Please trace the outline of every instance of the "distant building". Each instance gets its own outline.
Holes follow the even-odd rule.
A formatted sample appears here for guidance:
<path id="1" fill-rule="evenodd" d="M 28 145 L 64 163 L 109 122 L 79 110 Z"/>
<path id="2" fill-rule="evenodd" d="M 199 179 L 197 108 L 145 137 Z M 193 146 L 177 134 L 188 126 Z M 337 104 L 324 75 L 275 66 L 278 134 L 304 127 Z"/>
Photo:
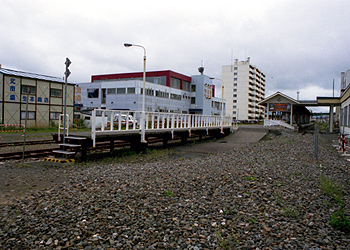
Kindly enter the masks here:
<path id="1" fill-rule="evenodd" d="M 215 80 L 202 74 L 190 77 L 170 70 L 158 71 L 146 72 L 145 93 L 145 111 L 156 112 L 186 113 L 193 114 L 216 115 L 221 115 L 222 103 L 222 99 L 215 96 L 215 88 L 214 84 Z M 76 104 L 81 104 L 83 109 L 109 109 L 138 111 L 142 111 L 143 87 L 143 72 L 123 73 L 103 75 L 92 75 L 90 83 L 80 83 L 76 85 Z"/>
<path id="2" fill-rule="evenodd" d="M 340 132 L 344 134 L 350 134 L 350 70 L 345 71 L 347 72 L 341 72 L 341 92 L 340 97 L 339 99 L 341 104 L 340 107 L 339 118 L 340 128 Z"/>
<path id="3" fill-rule="evenodd" d="M 350 83 L 350 70 L 345 71 L 347 72 L 341 72 L 341 88 L 340 92 L 341 90 L 341 95 L 342 95 L 349 85 Z"/>
<path id="4" fill-rule="evenodd" d="M 226 101 L 227 104 L 226 109 L 227 114 L 238 120 L 257 120 L 264 117 L 264 107 L 257 103 L 265 98 L 265 76 L 257 67 L 250 64 L 250 60 L 249 58 L 245 61 L 238 61 L 238 59 L 231 65 L 222 66 L 222 83 L 224 87 L 223 92 L 223 97 Z"/>
<path id="5" fill-rule="evenodd" d="M 259 102 L 259 104 L 266 107 L 266 118 L 263 125 L 268 126 L 277 124 L 276 121 L 281 121 L 277 125 L 283 126 L 294 129 L 294 126 L 299 126 L 310 123 L 310 116 L 313 114 L 304 106 L 309 105 L 318 105 L 317 101 L 306 101 L 296 100 L 280 92 L 276 92 L 276 93 Z"/>
<path id="6" fill-rule="evenodd" d="M 63 78 L 49 76 L 32 73 L 0 68 L 0 124 L 25 124 L 27 96 L 28 98 L 28 106 L 27 125 L 28 127 L 39 126 L 48 126 L 53 122 L 58 124 L 59 115 L 64 112 L 64 82 Z M 74 84 L 67 84 L 67 100 L 66 111 L 69 116 L 69 123 L 73 123 L 74 89 Z"/>

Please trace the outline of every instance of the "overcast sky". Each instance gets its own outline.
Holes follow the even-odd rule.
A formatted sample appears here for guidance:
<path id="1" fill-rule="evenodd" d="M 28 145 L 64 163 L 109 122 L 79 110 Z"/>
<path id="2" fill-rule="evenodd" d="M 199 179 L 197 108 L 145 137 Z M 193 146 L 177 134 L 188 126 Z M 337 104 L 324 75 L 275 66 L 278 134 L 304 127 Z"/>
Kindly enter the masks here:
<path id="1" fill-rule="evenodd" d="M 49 0 L 0 0 L 0 64 L 5 68 L 63 77 L 65 69 L 65 58 L 68 57 L 71 61 L 69 81 L 74 83 L 89 82 L 92 74 L 100 74 L 142 71 L 142 62 L 143 52 L 141 48 L 124 48 L 123 43 L 131 43 L 143 45 L 147 52 L 147 71 L 172 70 L 189 76 L 198 74 L 197 68 L 203 63 L 205 68 L 204 74 L 220 79 L 222 65 L 230 65 L 233 59 L 245 60 L 249 56 L 251 63 L 266 75 L 266 96 L 278 91 L 282 92 L 296 99 L 298 89 L 300 93 L 300 99 L 311 100 L 319 96 L 333 96 L 333 78 L 335 82 L 335 96 L 339 96 L 340 73 L 350 69 L 350 0 L 344 0 L 244 0 L 188 1 L 179 0 L 175 1 L 135 0 L 131 1 Z"/>

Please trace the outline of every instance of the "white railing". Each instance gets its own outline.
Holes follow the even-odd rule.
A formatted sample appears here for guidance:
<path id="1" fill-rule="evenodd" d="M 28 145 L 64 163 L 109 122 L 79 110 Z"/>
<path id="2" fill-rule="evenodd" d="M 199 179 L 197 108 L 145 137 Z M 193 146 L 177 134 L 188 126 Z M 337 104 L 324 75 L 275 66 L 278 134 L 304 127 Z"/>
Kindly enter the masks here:
<path id="1" fill-rule="evenodd" d="M 220 128 L 223 134 L 224 127 L 232 127 L 232 117 L 211 116 L 207 115 L 182 114 L 174 113 L 150 112 L 145 112 L 143 117 L 142 112 L 138 111 L 107 110 L 103 109 L 96 109 L 92 111 L 91 122 L 92 127 L 91 135 L 93 142 L 93 146 L 95 146 L 96 136 L 97 133 L 121 133 L 119 134 L 133 133 L 137 132 L 141 134 L 141 141 L 144 142 L 145 134 L 147 132 L 160 130 L 165 131 L 170 131 L 173 135 L 174 131 L 187 130 L 191 133 L 191 129 L 206 128 L 207 130 L 211 128 Z"/>
<path id="2" fill-rule="evenodd" d="M 264 120 L 264 124 L 265 128 L 267 126 L 280 126 L 290 129 L 294 130 L 294 126 L 291 125 L 283 121 L 277 120 Z"/>
<path id="3" fill-rule="evenodd" d="M 63 123 L 64 118 L 64 114 L 60 114 L 59 117 L 58 135 L 58 141 L 62 140 L 61 139 L 61 135 L 60 137 L 61 130 L 64 130 L 64 121 Z M 68 137 L 69 135 L 69 116 L 70 115 L 66 114 L 66 127 L 65 132 L 66 130 L 66 135 L 63 135 L 64 137 Z"/>

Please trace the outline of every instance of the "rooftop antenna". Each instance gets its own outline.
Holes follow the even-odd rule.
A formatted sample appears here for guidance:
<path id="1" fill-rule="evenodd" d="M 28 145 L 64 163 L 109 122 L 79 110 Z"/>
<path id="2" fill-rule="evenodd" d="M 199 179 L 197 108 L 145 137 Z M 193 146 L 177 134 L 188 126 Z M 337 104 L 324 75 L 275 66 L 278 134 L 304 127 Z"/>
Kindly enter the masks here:
<path id="1" fill-rule="evenodd" d="M 297 99 L 299 102 L 299 97 L 300 91 L 298 89 L 297 94 Z"/>
<path id="2" fill-rule="evenodd" d="M 201 67 L 198 68 L 199 73 L 202 75 L 203 75 L 204 70 L 203 61 L 202 59 L 201 62 Z"/>

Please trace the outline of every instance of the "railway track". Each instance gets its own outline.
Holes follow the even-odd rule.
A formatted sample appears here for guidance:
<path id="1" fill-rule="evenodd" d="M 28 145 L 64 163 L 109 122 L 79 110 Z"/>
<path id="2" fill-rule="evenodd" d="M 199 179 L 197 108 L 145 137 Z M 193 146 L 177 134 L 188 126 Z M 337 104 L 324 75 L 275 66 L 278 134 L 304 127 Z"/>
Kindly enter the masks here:
<path id="1" fill-rule="evenodd" d="M 39 158 L 39 159 L 53 155 L 52 150 L 56 150 L 59 149 L 58 144 L 47 148 L 42 149 L 28 150 L 25 151 L 24 156 L 25 159 L 32 158 Z M 18 151 L 14 152 L 0 153 L 0 161 L 19 160 L 23 158 L 23 151 Z M 105 152 L 110 149 L 110 142 L 100 142 L 96 144 L 96 147 L 88 147 L 88 152 Z M 26 145 L 51 144 L 56 144 L 55 140 L 42 140 L 40 141 L 32 141 L 26 142 Z M 114 149 L 116 150 L 121 148 L 130 146 L 130 143 L 125 141 L 115 140 L 114 145 Z M 23 145 L 23 142 L 9 142 L 7 143 L 0 143 L 0 147 L 10 147 L 19 146 Z M 163 143 L 162 139 L 154 138 L 149 138 L 148 143 L 149 144 L 154 146 L 158 143 Z M 181 138 L 179 137 L 173 139 L 169 144 L 173 143 L 177 143 Z M 195 136 L 190 139 L 195 141 L 196 137 Z"/>
<path id="2" fill-rule="evenodd" d="M 44 144 L 48 144 L 57 143 L 54 140 L 50 139 L 45 139 L 47 140 L 43 140 L 37 141 L 38 140 L 32 141 L 27 141 L 26 140 L 25 145 L 35 145 Z M 6 142 L 0 143 L 0 148 L 5 147 L 18 146 L 22 146 L 23 144 L 23 140 L 22 142 L 16 141 L 18 142 Z"/>
<path id="3" fill-rule="evenodd" d="M 46 149 L 29 150 L 25 151 L 24 158 L 39 158 L 47 156 L 51 154 L 53 149 L 59 149 L 57 148 L 44 148 Z M 17 160 L 22 159 L 23 155 L 23 152 L 18 151 L 16 152 L 0 153 L 0 161 L 13 160 Z"/>

